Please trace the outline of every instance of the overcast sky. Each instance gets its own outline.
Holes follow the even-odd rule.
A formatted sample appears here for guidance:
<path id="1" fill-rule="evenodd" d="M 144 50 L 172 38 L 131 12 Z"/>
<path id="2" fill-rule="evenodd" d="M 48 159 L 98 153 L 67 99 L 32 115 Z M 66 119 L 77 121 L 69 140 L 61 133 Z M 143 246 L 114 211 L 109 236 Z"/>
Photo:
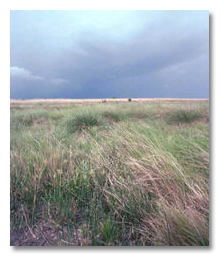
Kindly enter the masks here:
<path id="1" fill-rule="evenodd" d="M 139 97 L 143 98 L 158 97 L 209 98 L 209 11 L 203 11 L 11 11 L 10 20 L 10 65 L 11 87 L 11 98 L 23 99 L 28 98 L 109 98 L 113 97 L 126 98 Z"/>

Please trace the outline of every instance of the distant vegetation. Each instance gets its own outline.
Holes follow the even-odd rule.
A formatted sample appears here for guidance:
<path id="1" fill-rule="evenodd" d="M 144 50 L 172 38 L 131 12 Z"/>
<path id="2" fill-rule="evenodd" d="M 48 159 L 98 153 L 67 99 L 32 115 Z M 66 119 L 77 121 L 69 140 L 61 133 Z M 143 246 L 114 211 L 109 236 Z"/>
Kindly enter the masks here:
<path id="1" fill-rule="evenodd" d="M 203 113 L 199 110 L 189 109 L 179 109 L 177 110 L 170 114 L 172 115 L 168 121 L 172 122 L 173 123 L 177 122 L 184 123 L 190 123 L 194 121 L 202 118 L 203 117 Z"/>
<path id="2" fill-rule="evenodd" d="M 125 103 L 102 103 L 90 105 L 70 104 L 36 104 L 21 105 L 12 104 L 11 109 L 10 163 L 11 179 L 10 191 L 11 197 L 11 243 L 15 245 L 137 245 L 209 245 L 209 112 L 208 103 L 196 102 L 168 103 L 164 102 L 138 103 L 128 99 Z"/>

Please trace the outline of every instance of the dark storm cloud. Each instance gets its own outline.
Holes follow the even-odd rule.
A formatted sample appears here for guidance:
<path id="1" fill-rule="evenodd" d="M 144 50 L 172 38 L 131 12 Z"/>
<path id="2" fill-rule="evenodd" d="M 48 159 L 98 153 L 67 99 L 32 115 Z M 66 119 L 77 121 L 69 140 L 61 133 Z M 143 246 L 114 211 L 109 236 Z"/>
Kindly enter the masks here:
<path id="1" fill-rule="evenodd" d="M 154 18 L 148 23 L 143 16 L 143 22 L 138 32 L 130 36 L 126 35 L 127 40 L 118 37 L 114 39 L 115 34 L 103 35 L 100 31 L 84 30 L 76 35 L 75 41 L 66 47 L 57 46 L 57 51 L 50 49 L 40 51 L 36 44 L 26 50 L 20 46 L 11 45 L 11 64 L 14 68 L 11 73 L 11 98 L 94 98 L 117 97 L 209 97 L 208 68 L 209 52 L 208 21 L 208 13 L 204 13 L 205 23 L 194 18 L 186 13 L 182 16 L 183 22 L 174 11 L 154 22 Z M 13 72 L 20 70 L 20 77 L 16 76 Z M 22 76 L 26 70 L 26 80 Z M 16 47 L 19 51 L 15 51 Z"/>
<path id="2" fill-rule="evenodd" d="M 158 42 L 158 46 L 152 49 L 147 49 L 147 43 L 144 38 L 127 45 L 109 45 L 105 42 L 105 46 L 89 43 L 83 45 L 81 54 L 73 51 L 69 51 L 63 54 L 59 59 L 61 66 L 57 70 L 57 74 L 66 76 L 70 80 L 74 80 L 84 85 L 82 89 L 85 88 L 86 97 L 95 97 L 97 92 L 97 97 L 107 97 L 116 95 L 122 97 L 128 97 L 132 94 L 136 97 L 141 97 L 145 93 L 144 97 L 160 95 L 164 96 L 164 90 L 168 90 L 167 97 L 169 96 L 169 87 L 163 88 L 164 81 L 159 81 L 158 76 L 162 76 L 162 74 L 157 72 L 165 70 L 163 73 L 163 79 L 171 79 L 172 76 L 180 76 L 181 71 L 173 69 L 172 73 L 167 70 L 170 67 L 178 66 L 185 63 L 184 69 L 186 70 L 187 65 L 192 68 L 187 68 L 187 72 L 184 72 L 184 76 L 181 76 L 182 79 L 188 80 L 190 74 L 195 72 L 202 67 L 208 62 L 207 55 L 208 57 L 207 40 L 202 33 L 199 35 L 193 35 L 187 38 L 173 38 L 166 41 Z M 141 90 L 137 90 L 140 83 L 137 77 L 141 77 L 141 83 L 146 85 L 146 91 L 143 86 Z M 155 84 L 155 81 L 160 82 L 156 88 L 151 86 L 151 93 L 149 93 L 148 84 Z M 192 61 L 198 59 L 199 61 L 198 66 L 192 65 Z M 179 87 L 179 93 L 183 93 L 187 87 Z M 119 88 L 121 88 L 120 83 L 123 85 L 124 89 L 122 88 L 123 93 L 120 93 Z M 190 85 L 195 86 L 192 82 L 194 78 L 192 74 Z M 129 81 L 132 81 L 133 86 L 128 87 Z M 149 74 L 158 73 L 156 77 Z M 196 94 L 194 93 L 192 97 L 196 97 Z M 205 55 L 207 58 L 200 58 Z M 197 88 L 203 84 L 203 80 L 202 82 Z M 203 72 L 206 71 L 203 67 Z M 191 93 L 186 94 L 190 96 Z"/>

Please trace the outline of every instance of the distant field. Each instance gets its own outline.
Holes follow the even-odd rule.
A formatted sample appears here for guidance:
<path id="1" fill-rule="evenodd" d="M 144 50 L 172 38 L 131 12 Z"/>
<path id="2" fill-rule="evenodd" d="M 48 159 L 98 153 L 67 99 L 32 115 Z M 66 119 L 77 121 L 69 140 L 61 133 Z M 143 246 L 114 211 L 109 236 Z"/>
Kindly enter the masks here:
<path id="1" fill-rule="evenodd" d="M 128 99 L 126 98 L 111 98 L 109 99 L 40 99 L 20 100 L 15 100 L 11 99 L 11 104 L 33 104 L 37 103 L 52 104 L 58 104 L 77 103 L 82 103 L 80 104 L 87 103 L 102 103 L 104 102 L 108 103 L 121 102 L 128 102 Z M 208 99 L 188 99 L 180 98 L 182 99 L 174 98 L 132 98 L 131 101 L 134 102 L 207 102 L 210 100 Z"/>
<path id="2" fill-rule="evenodd" d="M 77 245 L 94 245 L 105 246 L 122 245 L 147 246 L 168 245 L 172 246 L 181 245 L 209 245 L 209 99 L 130 99 L 66 100 L 58 99 L 56 100 L 11 100 L 10 162 L 11 226 L 11 245 L 37 245 L 41 246 L 58 245 L 72 246 Z"/>

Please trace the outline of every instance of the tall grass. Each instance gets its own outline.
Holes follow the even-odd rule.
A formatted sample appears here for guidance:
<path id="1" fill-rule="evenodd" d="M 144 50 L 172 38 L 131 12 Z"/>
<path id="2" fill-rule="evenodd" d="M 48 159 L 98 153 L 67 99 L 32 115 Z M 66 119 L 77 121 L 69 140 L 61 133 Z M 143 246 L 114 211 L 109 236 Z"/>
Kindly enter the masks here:
<path id="1" fill-rule="evenodd" d="M 178 109 L 172 113 L 171 112 L 171 117 L 167 120 L 170 122 L 190 123 L 194 121 L 202 118 L 203 116 L 202 109 L 185 108 L 182 108 Z"/>
<path id="2" fill-rule="evenodd" d="M 97 113 L 89 112 L 83 112 L 76 114 L 73 118 L 69 119 L 66 124 L 67 131 L 70 133 L 73 133 L 77 131 L 81 131 L 81 130 L 90 128 L 90 127 L 103 125 L 104 123 L 102 119 Z"/>
<path id="3" fill-rule="evenodd" d="M 35 109 L 36 116 L 31 123 L 22 123 L 20 116 L 30 117 L 33 110 L 13 110 L 11 117 L 11 223 L 12 230 L 22 228 L 27 236 L 23 238 L 23 243 L 37 241 L 46 236 L 46 245 L 175 245 L 209 245 L 209 138 L 208 123 L 203 120 L 208 114 L 208 106 L 199 104 L 190 106 L 191 111 L 199 110 L 201 114 L 200 118 L 191 118 L 189 125 L 172 125 L 169 121 L 171 116 L 176 116 L 180 108 L 178 104 L 164 104 L 163 108 L 158 104 L 151 105 L 147 104 L 128 103 L 111 105 L 103 104 L 71 109 L 50 110 L 46 116 L 43 108 Z M 46 122 L 36 122 L 43 115 Z M 180 106 L 188 111 L 189 105 Z M 23 124 L 21 129 L 17 129 L 19 123 Z"/>

